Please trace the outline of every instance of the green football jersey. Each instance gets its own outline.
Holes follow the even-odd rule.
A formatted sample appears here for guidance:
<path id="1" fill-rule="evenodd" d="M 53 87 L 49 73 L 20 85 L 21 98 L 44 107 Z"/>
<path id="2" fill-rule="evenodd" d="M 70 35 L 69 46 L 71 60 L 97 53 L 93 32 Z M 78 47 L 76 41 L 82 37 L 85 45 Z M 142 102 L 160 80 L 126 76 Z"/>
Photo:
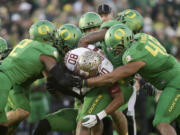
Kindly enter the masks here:
<path id="1" fill-rule="evenodd" d="M 13 85 L 16 84 L 20 84 L 24 82 L 28 79 L 34 77 L 32 76 L 37 76 L 41 73 L 44 68 L 44 66 L 41 62 L 40 59 L 40 55 L 44 54 L 45 55 L 51 56 L 55 58 L 58 58 L 58 54 L 59 56 L 57 49 L 48 44 L 41 42 L 28 39 L 25 39 L 20 42 L 4 60 L 0 66 L 0 70 L 4 72 L 8 77 L 11 81 Z"/>
<path id="2" fill-rule="evenodd" d="M 174 57 L 168 54 L 167 53 L 165 49 L 160 43 L 158 43 L 160 42 L 150 35 L 144 33 L 140 33 L 136 35 L 135 36 L 135 41 L 131 43 L 129 48 L 124 52 L 122 60 L 123 60 L 123 64 L 126 64 L 130 62 L 137 61 L 142 61 L 146 62 L 146 65 L 137 72 L 141 74 L 141 76 L 144 78 L 149 82 L 159 89 L 163 89 L 168 86 L 173 87 L 180 88 L 179 81 L 176 80 L 180 78 L 180 65 Z"/>

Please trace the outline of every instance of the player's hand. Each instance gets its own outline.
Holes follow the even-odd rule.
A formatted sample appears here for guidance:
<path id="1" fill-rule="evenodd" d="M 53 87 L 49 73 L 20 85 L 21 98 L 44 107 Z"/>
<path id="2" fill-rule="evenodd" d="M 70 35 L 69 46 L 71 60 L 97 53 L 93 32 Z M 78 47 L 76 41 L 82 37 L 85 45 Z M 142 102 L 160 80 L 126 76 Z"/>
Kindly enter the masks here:
<path id="1" fill-rule="evenodd" d="M 144 89 L 146 90 L 146 94 L 149 96 L 155 96 L 157 92 L 157 91 L 151 84 L 147 83 L 144 85 Z"/>
<path id="2" fill-rule="evenodd" d="M 98 120 L 97 115 L 88 115 L 84 117 L 83 116 L 83 121 L 86 121 L 82 123 L 83 126 L 89 128 L 91 128 L 97 124 Z"/>
<path id="3" fill-rule="evenodd" d="M 101 120 L 107 116 L 107 114 L 104 110 L 102 111 L 96 115 L 88 115 L 84 117 L 83 116 L 83 120 L 84 122 L 82 124 L 84 127 L 91 128 L 96 125 L 99 120 Z"/>
<path id="4" fill-rule="evenodd" d="M 87 87 L 88 83 L 87 85 L 87 79 L 84 79 L 78 76 L 71 76 L 73 77 L 72 82 L 73 87 L 82 88 L 83 87 Z"/>
<path id="5" fill-rule="evenodd" d="M 157 91 L 151 84 L 144 81 L 144 79 L 141 79 L 139 82 L 140 85 L 140 89 L 144 90 L 147 95 L 150 96 L 155 96 L 157 92 Z"/>

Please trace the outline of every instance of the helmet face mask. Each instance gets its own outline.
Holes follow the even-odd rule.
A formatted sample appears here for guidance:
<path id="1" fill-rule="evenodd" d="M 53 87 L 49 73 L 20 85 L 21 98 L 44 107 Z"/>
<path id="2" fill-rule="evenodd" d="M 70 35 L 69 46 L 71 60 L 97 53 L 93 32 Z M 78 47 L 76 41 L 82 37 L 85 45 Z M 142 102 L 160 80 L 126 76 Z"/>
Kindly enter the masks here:
<path id="1" fill-rule="evenodd" d="M 119 25 L 115 25 L 110 28 L 106 33 L 105 38 L 105 44 L 106 46 L 102 48 L 106 48 L 105 52 L 106 52 L 108 57 L 114 65 L 118 64 L 120 59 L 121 59 L 122 55 L 126 48 L 128 48 L 130 44 L 133 39 L 133 34 L 132 32 L 126 25 L 122 24 L 117 24 Z"/>
<path id="2" fill-rule="evenodd" d="M 122 54 L 122 53 L 124 49 L 124 45 L 120 44 L 118 45 L 114 48 L 111 48 L 111 50 L 114 55 L 118 55 Z"/>
<path id="3" fill-rule="evenodd" d="M 132 32 L 126 25 L 122 24 L 118 24 L 113 26 L 106 32 L 105 38 L 105 42 L 108 47 L 116 48 L 118 46 L 122 45 L 126 48 L 130 42 L 131 41 L 133 40 L 133 34 Z"/>
<path id="4" fill-rule="evenodd" d="M 96 27 L 89 28 L 85 29 L 82 30 L 83 33 L 87 33 L 96 31 L 100 28 L 96 26 Z"/>

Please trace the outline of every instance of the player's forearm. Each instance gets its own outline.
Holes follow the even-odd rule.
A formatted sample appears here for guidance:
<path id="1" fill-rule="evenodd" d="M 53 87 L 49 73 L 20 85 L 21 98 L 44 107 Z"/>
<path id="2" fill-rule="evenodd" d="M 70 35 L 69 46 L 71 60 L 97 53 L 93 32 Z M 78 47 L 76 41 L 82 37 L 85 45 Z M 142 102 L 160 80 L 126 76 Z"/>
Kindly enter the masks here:
<path id="1" fill-rule="evenodd" d="M 124 70 L 125 71 L 118 69 L 120 70 L 114 70 L 113 72 L 100 76 L 92 78 L 91 78 L 87 80 L 88 86 L 101 86 L 106 85 L 113 84 L 119 80 L 120 80 L 132 74 L 130 73 L 129 73 Z"/>
<path id="2" fill-rule="evenodd" d="M 106 31 L 108 30 L 105 29 L 101 29 L 101 30 L 94 32 L 92 32 L 88 34 L 81 38 L 78 44 L 78 47 L 88 46 L 86 45 L 91 44 L 98 42 L 98 41 L 102 41 L 104 39 Z"/>
<path id="3" fill-rule="evenodd" d="M 119 97 L 114 98 L 112 102 L 106 107 L 105 111 L 107 114 L 108 115 L 112 113 L 118 109 L 124 102 L 123 97 L 121 96 Z"/>
<path id="4" fill-rule="evenodd" d="M 88 86 L 101 86 L 109 84 L 113 84 L 113 83 L 117 82 L 117 81 L 132 75 L 136 73 L 139 69 L 145 66 L 145 63 L 141 61 L 137 61 L 139 62 L 134 62 L 127 64 L 123 66 L 120 66 L 113 71 L 113 72 L 100 76 L 93 78 L 89 78 L 87 81 Z"/>

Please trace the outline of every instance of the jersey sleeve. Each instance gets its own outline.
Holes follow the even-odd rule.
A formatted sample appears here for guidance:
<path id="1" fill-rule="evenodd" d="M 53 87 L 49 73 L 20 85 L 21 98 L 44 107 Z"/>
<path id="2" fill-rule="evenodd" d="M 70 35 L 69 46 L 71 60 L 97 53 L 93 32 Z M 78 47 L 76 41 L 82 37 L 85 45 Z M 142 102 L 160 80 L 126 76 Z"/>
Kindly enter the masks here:
<path id="1" fill-rule="evenodd" d="M 143 43 L 136 42 L 135 44 L 131 44 L 133 45 L 125 51 L 122 58 L 123 64 L 127 64 L 131 62 L 138 61 L 143 61 L 147 63 L 148 60 L 149 62 L 149 56 L 148 58 L 149 52 L 145 49 L 144 45 L 145 46 Z"/>
<path id="2" fill-rule="evenodd" d="M 112 63 L 106 58 L 103 58 L 101 65 L 99 67 L 98 72 L 99 70 L 99 75 L 107 74 L 108 73 L 112 72 L 114 68 L 113 67 Z"/>
<path id="3" fill-rule="evenodd" d="M 65 65 L 67 68 L 67 69 L 71 71 L 79 74 L 79 71 L 77 71 L 76 67 L 77 69 L 77 64 L 80 56 L 88 50 L 87 48 L 84 48 L 80 47 L 82 48 L 77 48 L 68 52 L 65 56 L 64 61 Z"/>
<path id="4" fill-rule="evenodd" d="M 41 53 L 46 55 L 54 57 L 57 61 L 58 60 L 60 56 L 59 57 L 59 53 L 56 48 L 50 45 L 46 44 L 42 45 L 41 44 Z M 40 50 L 39 48 L 36 49 Z"/>
<path id="5" fill-rule="evenodd" d="M 72 51 L 69 51 L 65 56 L 64 61 L 65 65 L 67 68 L 69 70 L 73 72 L 75 71 L 77 62 L 79 56 L 77 54 L 73 53 L 73 49 Z"/>
<path id="6" fill-rule="evenodd" d="M 109 20 L 111 21 L 104 22 L 101 26 L 100 28 L 103 29 L 104 28 L 108 29 L 112 26 L 116 25 L 117 24 L 123 24 L 121 22 L 114 20 Z"/>

